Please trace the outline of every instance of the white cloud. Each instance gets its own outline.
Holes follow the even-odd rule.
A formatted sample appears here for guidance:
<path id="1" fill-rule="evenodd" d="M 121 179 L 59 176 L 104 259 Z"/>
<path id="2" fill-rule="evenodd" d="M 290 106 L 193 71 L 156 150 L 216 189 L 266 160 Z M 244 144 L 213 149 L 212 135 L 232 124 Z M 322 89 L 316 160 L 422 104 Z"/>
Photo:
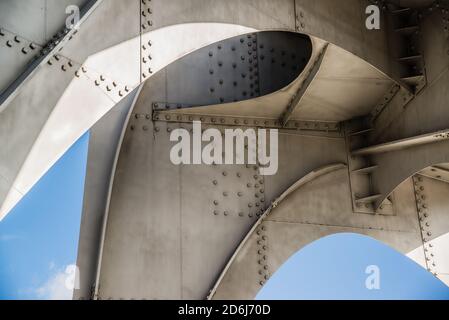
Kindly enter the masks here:
<path id="1" fill-rule="evenodd" d="M 60 270 L 55 274 L 42 286 L 36 290 L 38 298 L 46 300 L 71 300 L 73 296 L 73 290 L 70 286 L 70 282 L 71 274 L 66 271 L 77 267 L 73 265 L 69 265 L 61 271 Z"/>

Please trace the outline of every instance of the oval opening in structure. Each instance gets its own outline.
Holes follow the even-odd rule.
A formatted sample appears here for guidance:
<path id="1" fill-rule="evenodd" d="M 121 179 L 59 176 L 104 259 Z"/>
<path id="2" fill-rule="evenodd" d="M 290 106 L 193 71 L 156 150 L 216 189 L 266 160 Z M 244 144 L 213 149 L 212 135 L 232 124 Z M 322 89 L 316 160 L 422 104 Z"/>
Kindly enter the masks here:
<path id="1" fill-rule="evenodd" d="M 255 98 L 273 93 L 287 86 L 299 76 L 311 58 L 312 50 L 312 44 L 309 36 L 290 32 L 277 32 L 273 31 L 248 34 L 218 42 L 198 50 L 173 63 L 152 78 L 152 85 L 160 80 L 165 82 L 167 90 L 166 96 L 167 100 L 160 108 L 167 110 L 236 102 Z"/>

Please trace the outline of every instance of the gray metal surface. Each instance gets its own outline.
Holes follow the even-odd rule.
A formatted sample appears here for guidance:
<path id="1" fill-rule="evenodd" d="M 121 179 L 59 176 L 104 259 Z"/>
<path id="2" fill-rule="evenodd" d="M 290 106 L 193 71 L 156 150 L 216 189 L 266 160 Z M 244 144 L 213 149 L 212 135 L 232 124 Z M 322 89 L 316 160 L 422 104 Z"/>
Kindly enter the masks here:
<path id="1" fill-rule="evenodd" d="M 131 90 L 136 87 L 139 83 L 182 56 L 216 41 L 257 30 L 296 30 L 296 24 L 294 2 L 290 0 L 280 0 L 275 3 L 267 0 L 254 2 L 249 0 L 218 1 L 206 2 L 202 0 L 180 1 L 152 1 L 152 17 L 142 17 L 139 0 L 125 2 L 117 0 L 97 1 L 92 11 L 82 22 L 80 30 L 61 46 L 60 54 L 68 58 L 76 65 L 84 65 L 88 70 L 113 81 L 118 81 Z M 9 192 L 0 196 L 7 199 L 0 216 L 4 216 L 17 201 L 29 190 L 48 168 L 88 127 L 81 125 L 56 148 L 48 148 L 36 151 L 33 159 L 26 155 L 34 141 L 39 141 L 37 133 L 44 127 L 45 121 L 33 123 L 34 132 L 24 144 L 23 151 L 12 154 L 12 161 L 17 164 L 27 163 L 32 172 L 27 172 L 28 168 L 6 167 L 4 186 Z M 345 24 L 337 26 L 341 32 L 336 32 L 337 29 L 324 28 L 320 25 L 309 27 L 307 31 L 348 50 L 379 67 L 389 71 L 390 59 L 386 50 L 362 50 L 368 37 L 341 38 L 336 34 L 345 34 L 348 27 L 360 24 L 363 20 L 357 8 L 344 12 Z M 332 15 L 329 10 L 330 2 L 325 0 L 315 3 L 305 2 L 301 4 L 303 10 L 315 13 L 320 10 Z M 41 68 L 37 68 L 23 80 L 23 86 L 28 82 L 44 91 L 50 91 L 44 82 L 38 80 Z M 17 94 L 32 96 L 33 92 L 15 84 L 16 89 L 2 105 L 2 109 L 13 105 Z M 18 126 L 20 122 L 4 113 L 2 115 L 11 126 Z M 45 93 L 57 97 L 63 97 L 63 88 Z M 112 107 L 110 103 L 105 103 L 97 108 L 102 110 L 100 117 Z M 143 59 L 150 52 L 154 58 L 150 64 L 143 64 Z M 386 44 L 384 30 L 376 34 L 382 36 L 381 45 L 384 49 Z M 51 110 L 55 107 L 55 103 L 46 102 L 44 109 Z M 339 9 L 333 12 L 336 20 L 342 18 Z M 88 120 L 89 126 L 96 122 L 99 118 L 93 118 Z M 11 131 L 12 140 L 18 139 L 16 131 Z M 146 22 L 150 28 L 143 29 L 142 22 Z M 129 24 L 133 19 L 141 24 Z M 60 106 L 66 106 L 66 102 L 60 100 Z M 61 130 L 56 125 L 51 131 Z M 32 107 L 32 112 L 41 112 Z M 354 8 L 361 7 L 358 2 Z M 200 32 L 206 28 L 208 32 Z M 43 153 L 48 157 L 40 157 Z M 188 8 L 180 13 L 182 8 Z M 90 88 L 94 93 L 96 88 Z"/>
<path id="2" fill-rule="evenodd" d="M 139 91 L 137 89 L 120 102 L 97 123 L 91 128 L 89 133 L 88 166 L 85 181 L 83 205 L 83 209 L 78 247 L 79 255 L 76 263 L 79 269 L 79 277 L 80 288 L 74 290 L 74 299 L 90 299 L 94 290 L 93 286 L 97 269 L 101 233 L 113 171 L 115 159 L 113 155 L 119 147 L 125 123 L 132 107 L 136 96 Z"/>
<path id="3" fill-rule="evenodd" d="M 407 253 L 422 245 L 421 235 L 414 203 L 414 192 L 412 183 L 406 183 L 396 190 L 395 197 L 401 199 L 398 203 L 399 215 L 392 217 L 373 215 L 353 215 L 349 189 L 349 181 L 346 168 L 341 165 L 333 165 L 310 173 L 298 181 L 294 189 L 290 191 L 268 211 L 253 228 L 232 258 L 214 287 L 210 299 L 253 299 L 257 293 L 270 277 L 289 257 L 306 245 L 327 235 L 343 232 L 353 232 L 367 235 L 378 239 L 402 252 Z M 322 199 L 328 199 L 324 204 Z"/>
<path id="4" fill-rule="evenodd" d="M 98 286 L 98 298 L 130 298 L 143 299 L 168 298 L 201 299 L 206 297 L 212 284 L 238 244 L 274 196 L 294 179 L 316 163 L 327 163 L 345 159 L 343 137 L 303 135 L 299 132 L 288 132 L 280 134 L 280 174 L 273 178 L 258 176 L 257 167 L 241 165 L 211 166 L 173 166 L 168 157 L 173 143 L 169 141 L 170 130 L 180 126 L 190 128 L 191 124 L 173 124 L 169 122 L 151 121 L 151 102 L 163 98 L 170 82 L 163 81 L 165 77 L 161 73 L 148 82 L 143 90 L 129 123 L 116 173 L 108 218 Z M 302 150 L 308 148 L 321 148 L 329 151 L 326 155 L 314 153 L 303 154 Z M 297 161 L 289 161 L 289 156 L 295 154 Z M 142 233 L 146 239 L 142 247 Z M 143 273 L 146 282 L 140 281 Z M 124 234 L 127 240 L 123 241 Z"/>
<path id="5" fill-rule="evenodd" d="M 403 252 L 447 282 L 449 273 L 447 255 L 447 206 L 449 149 L 446 131 L 449 127 L 448 94 L 449 72 L 447 30 L 449 8 L 434 5 L 430 11 L 426 7 L 432 1 L 390 1 L 381 14 L 381 30 L 368 30 L 365 26 L 367 0 L 276 0 L 133 0 L 67 1 L 45 0 L 21 1 L 0 1 L 0 145 L 0 219 L 4 217 L 71 145 L 90 128 L 91 137 L 78 262 L 81 269 L 81 289 L 75 292 L 75 298 L 154 299 L 251 298 L 289 256 L 310 242 L 332 233 L 349 231 L 372 236 Z M 255 165 L 215 166 L 175 166 L 169 161 L 171 131 L 180 127 L 191 129 L 193 120 L 201 120 L 205 128 L 279 128 L 279 169 L 276 175 L 260 177 Z M 89 4 L 78 32 L 64 32 L 54 39 L 53 35 L 64 27 L 66 5 Z M 260 217 L 268 207 L 271 214 Z"/>

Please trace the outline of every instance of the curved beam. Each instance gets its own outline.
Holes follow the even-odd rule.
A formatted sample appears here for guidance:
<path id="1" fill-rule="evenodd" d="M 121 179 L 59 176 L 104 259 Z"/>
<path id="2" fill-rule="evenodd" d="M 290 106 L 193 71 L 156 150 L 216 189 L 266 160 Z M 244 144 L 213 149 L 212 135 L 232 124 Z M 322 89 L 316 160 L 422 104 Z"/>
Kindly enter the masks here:
<path id="1" fill-rule="evenodd" d="M 284 192 L 275 200 L 272 203 L 265 212 L 253 226 L 246 236 L 237 248 L 224 269 L 220 275 L 216 283 L 213 287 L 207 299 L 212 299 L 216 293 L 217 290 L 226 274 L 236 259 L 250 239 L 263 222 L 271 213 L 284 199 L 295 191 L 299 188 L 316 178 L 334 171 L 346 168 L 346 165 L 342 164 L 333 164 L 320 169 L 314 171 L 299 180 Z"/>
<path id="2" fill-rule="evenodd" d="M 402 252 L 407 253 L 422 245 L 420 231 L 416 217 L 416 209 L 407 205 L 400 208 L 400 213 L 396 216 L 355 215 L 352 211 L 346 166 L 336 164 L 313 172 L 301 179 L 284 193 L 267 211 L 251 230 L 238 248 L 225 268 L 211 292 L 209 299 L 253 299 L 260 288 L 269 278 L 290 256 L 309 243 L 324 236 L 340 232 L 355 232 L 368 235 L 387 243 Z M 397 191 L 400 198 L 408 198 L 413 191 L 408 185 Z M 321 201 L 326 197 L 326 202 Z"/>
<path id="3" fill-rule="evenodd" d="M 377 164 L 378 168 L 372 176 L 372 181 L 377 193 L 382 196 L 376 202 L 376 207 L 379 207 L 386 198 L 404 181 L 422 170 L 431 166 L 449 162 L 449 142 L 444 141 L 423 145 L 396 151 L 374 155 L 371 159 Z"/>

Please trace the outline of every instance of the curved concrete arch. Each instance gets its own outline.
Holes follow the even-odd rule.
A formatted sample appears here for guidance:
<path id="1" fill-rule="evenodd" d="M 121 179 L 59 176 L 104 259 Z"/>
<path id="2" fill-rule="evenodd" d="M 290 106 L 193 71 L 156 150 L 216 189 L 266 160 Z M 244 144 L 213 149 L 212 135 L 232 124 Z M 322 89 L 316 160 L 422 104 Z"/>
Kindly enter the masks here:
<path id="1" fill-rule="evenodd" d="M 351 204 L 346 165 L 335 164 L 312 172 L 301 179 L 291 187 L 276 200 L 254 226 L 240 245 L 228 263 L 211 292 L 209 299 L 253 299 L 269 277 L 293 254 L 306 245 L 315 240 L 327 235 L 343 232 L 354 232 L 370 236 L 384 242 L 403 253 L 408 253 L 422 245 L 420 232 L 413 207 L 402 206 L 400 215 L 393 217 L 365 215 L 354 215 Z M 324 197 L 329 200 L 324 204 L 318 201 Z M 411 257 L 422 263 L 421 258 Z"/>

